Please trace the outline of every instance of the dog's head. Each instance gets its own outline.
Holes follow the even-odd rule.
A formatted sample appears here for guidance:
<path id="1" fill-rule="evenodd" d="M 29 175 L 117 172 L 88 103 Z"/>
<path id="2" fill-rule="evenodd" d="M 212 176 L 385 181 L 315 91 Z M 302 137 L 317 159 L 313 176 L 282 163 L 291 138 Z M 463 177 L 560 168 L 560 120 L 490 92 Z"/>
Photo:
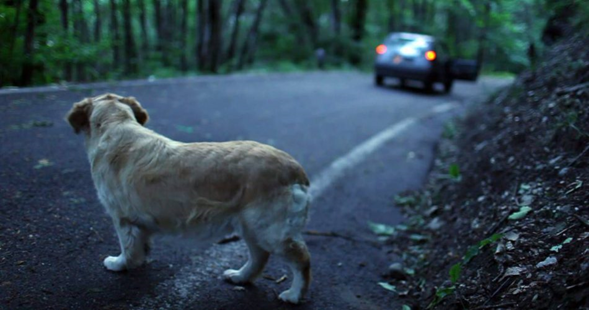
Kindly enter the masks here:
<path id="1" fill-rule="evenodd" d="M 93 129 L 99 128 L 106 123 L 131 119 L 143 125 L 147 122 L 149 117 L 147 112 L 134 97 L 123 97 L 113 94 L 105 94 L 91 98 L 87 98 L 74 104 L 72 108 L 66 116 L 66 119 L 73 128 L 76 133 L 84 132 L 89 135 Z"/>

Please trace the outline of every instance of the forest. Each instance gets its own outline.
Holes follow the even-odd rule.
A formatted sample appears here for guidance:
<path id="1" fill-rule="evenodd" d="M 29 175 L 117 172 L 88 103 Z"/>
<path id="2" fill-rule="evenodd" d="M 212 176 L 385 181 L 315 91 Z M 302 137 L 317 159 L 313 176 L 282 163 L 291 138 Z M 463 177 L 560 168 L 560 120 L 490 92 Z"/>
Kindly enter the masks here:
<path id="1" fill-rule="evenodd" d="M 507 72 L 516 73 L 529 66 L 542 51 L 542 33 L 548 20 L 562 2 L 545 0 L 358 0 L 193 0 L 6 0 L 0 6 L 0 87 L 38 85 L 54 83 L 143 78 L 157 78 L 195 74 L 223 74 L 240 71 L 251 72 L 309 70 L 318 69 L 317 55 L 324 55 L 323 69 L 370 69 L 374 56 L 374 49 L 389 32 L 400 31 L 430 34 L 446 41 L 453 56 L 480 60 L 484 72 Z"/>

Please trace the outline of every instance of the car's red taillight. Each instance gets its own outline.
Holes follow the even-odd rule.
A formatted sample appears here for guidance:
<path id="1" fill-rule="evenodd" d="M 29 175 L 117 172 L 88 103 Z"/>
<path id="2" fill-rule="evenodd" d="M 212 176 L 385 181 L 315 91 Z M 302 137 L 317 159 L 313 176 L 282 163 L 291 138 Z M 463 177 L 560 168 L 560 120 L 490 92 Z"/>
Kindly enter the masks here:
<path id="1" fill-rule="evenodd" d="M 427 51 L 425 54 L 425 58 L 429 61 L 433 61 L 435 60 L 437 56 L 435 52 L 433 51 Z"/>
<path id="2" fill-rule="evenodd" d="M 387 49 L 386 45 L 382 44 L 376 47 L 376 53 L 381 55 L 385 53 L 387 50 Z"/>

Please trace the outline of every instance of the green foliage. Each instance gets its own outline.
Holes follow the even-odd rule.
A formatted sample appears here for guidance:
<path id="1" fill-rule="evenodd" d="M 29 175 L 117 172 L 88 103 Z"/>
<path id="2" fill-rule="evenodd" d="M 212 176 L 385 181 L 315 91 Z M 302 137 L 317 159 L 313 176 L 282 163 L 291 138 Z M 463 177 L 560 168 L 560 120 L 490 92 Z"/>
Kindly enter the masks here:
<path id="1" fill-rule="evenodd" d="M 232 58 L 226 57 L 235 21 L 235 1 L 223 1 L 219 13 L 221 18 L 220 45 L 213 53 L 218 56 L 218 69 L 210 69 L 211 56 L 203 60 L 207 63 L 199 64 L 196 48 L 199 36 L 197 30 L 198 18 L 196 1 L 189 1 L 187 11 L 183 16 L 179 0 L 161 1 L 166 34 L 159 44 L 154 1 L 145 1 L 146 28 L 144 37 L 139 18 L 141 10 L 138 1 L 131 1 L 131 33 L 135 44 L 126 46 L 122 2 L 117 0 L 117 10 L 119 41 L 114 40 L 109 1 L 97 1 L 100 15 L 98 19 L 93 1 L 82 1 L 81 14 L 74 10 L 74 2 L 68 1 L 69 19 L 67 32 L 61 25 L 61 14 L 58 0 L 40 0 L 36 18 L 32 57 L 26 58 L 23 52 L 28 24 L 28 1 L 11 1 L 0 3 L 0 82 L 0 86 L 20 85 L 24 64 L 33 66 L 33 84 L 57 83 L 62 81 L 79 82 L 155 76 L 164 77 L 201 73 L 228 73 L 239 69 L 256 72 L 281 71 L 285 72 L 318 69 L 315 52 L 319 48 L 325 49 L 325 68 L 373 70 L 374 48 L 392 31 L 418 32 L 430 34 L 445 40 L 454 57 L 475 59 L 479 55 L 483 55 L 484 71 L 518 72 L 530 64 L 526 53 L 531 43 L 541 52 L 541 33 L 550 12 L 557 12 L 574 1 L 522 0 L 412 0 L 402 4 L 396 1 L 369 1 L 364 22 L 360 25 L 361 39 L 354 39 L 357 1 L 268 1 L 258 31 L 252 35 L 251 51 L 246 45 L 261 0 L 248 0 L 239 21 L 236 49 Z M 589 29 L 589 6 L 578 5 L 574 21 L 578 28 Z M 338 4 L 340 18 L 338 32 L 334 27 L 332 3 Z M 120 45 L 121 64 L 115 64 L 113 49 Z M 139 57 L 126 59 L 126 49 L 135 49 Z M 236 68 L 243 50 L 247 50 L 243 68 Z M 305 5 L 309 9 L 310 27 L 303 13 Z M 129 64 L 137 65 L 137 70 L 128 73 L 125 67 Z M 181 30 L 182 16 L 186 17 L 187 31 Z M 99 25 L 100 39 L 94 36 L 95 25 Z M 287 3 L 291 10 L 285 10 L 281 3 Z M 23 3 L 19 11 L 16 3 Z M 186 66 L 180 66 L 184 57 Z"/>
<path id="2" fill-rule="evenodd" d="M 453 286 L 447 287 L 441 287 L 437 289 L 434 298 L 427 308 L 429 309 L 432 308 L 438 304 L 446 297 L 454 293 L 456 289 L 456 284 L 461 276 L 462 270 L 462 266 L 466 264 L 474 257 L 479 254 L 480 250 L 486 246 L 493 243 L 502 238 L 503 234 L 494 234 L 487 238 L 482 240 L 475 245 L 470 247 L 469 248 L 466 253 L 463 257 L 461 262 L 455 264 L 450 268 L 449 272 L 450 280 Z"/>
<path id="3" fill-rule="evenodd" d="M 461 273 L 461 269 L 462 265 L 461 263 L 456 263 L 456 264 L 452 266 L 449 272 L 451 283 L 454 284 L 457 282 L 460 277 Z"/>
<path id="4" fill-rule="evenodd" d="M 445 122 L 444 129 L 442 136 L 447 139 L 453 139 L 456 137 L 457 131 L 456 123 L 454 121 L 450 121 L 446 123 Z"/>
<path id="5" fill-rule="evenodd" d="M 487 238 L 482 240 L 476 245 L 469 247 L 466 253 L 463 257 L 463 261 L 462 262 L 463 264 L 467 264 L 472 258 L 479 254 L 480 250 L 481 250 L 486 246 L 497 241 L 498 240 L 504 235 L 501 234 L 493 234 L 493 235 Z"/>
<path id="6" fill-rule="evenodd" d="M 428 305 L 427 309 L 431 309 L 432 308 L 441 302 L 445 297 L 454 293 L 456 288 L 455 289 L 455 285 L 450 287 L 441 287 L 437 289 L 434 298 L 430 304 Z"/>
<path id="7" fill-rule="evenodd" d="M 448 172 L 451 179 L 458 181 L 462 180 L 461 179 L 461 175 L 459 167 L 457 164 L 451 164 L 449 167 L 449 172 Z"/>

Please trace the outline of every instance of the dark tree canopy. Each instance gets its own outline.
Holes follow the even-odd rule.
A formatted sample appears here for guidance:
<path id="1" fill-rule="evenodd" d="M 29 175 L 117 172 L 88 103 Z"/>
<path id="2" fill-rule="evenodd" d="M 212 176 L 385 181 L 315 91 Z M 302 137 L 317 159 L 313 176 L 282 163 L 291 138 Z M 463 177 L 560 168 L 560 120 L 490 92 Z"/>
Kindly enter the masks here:
<path id="1" fill-rule="evenodd" d="M 434 35 L 445 40 L 454 56 L 480 60 L 484 70 L 518 72 L 530 64 L 543 50 L 543 46 L 561 35 L 559 25 L 550 21 L 577 10 L 589 11 L 580 1 L 524 0 L 343 0 L 317 1 L 289 0 L 193 0 L 19 0 L 0 3 L 0 41 L 8 43 L 0 45 L 0 86 L 43 84 L 65 81 L 72 82 L 153 76 L 160 77 L 179 75 L 187 72 L 212 73 L 226 73 L 236 70 L 287 70 L 316 69 L 315 53 L 319 48 L 326 52 L 325 65 L 328 70 L 352 66 L 362 69 L 370 69 L 374 54 L 374 49 L 390 31 L 418 32 Z M 589 12 L 584 13 L 571 22 L 580 27 L 589 24 Z"/>

